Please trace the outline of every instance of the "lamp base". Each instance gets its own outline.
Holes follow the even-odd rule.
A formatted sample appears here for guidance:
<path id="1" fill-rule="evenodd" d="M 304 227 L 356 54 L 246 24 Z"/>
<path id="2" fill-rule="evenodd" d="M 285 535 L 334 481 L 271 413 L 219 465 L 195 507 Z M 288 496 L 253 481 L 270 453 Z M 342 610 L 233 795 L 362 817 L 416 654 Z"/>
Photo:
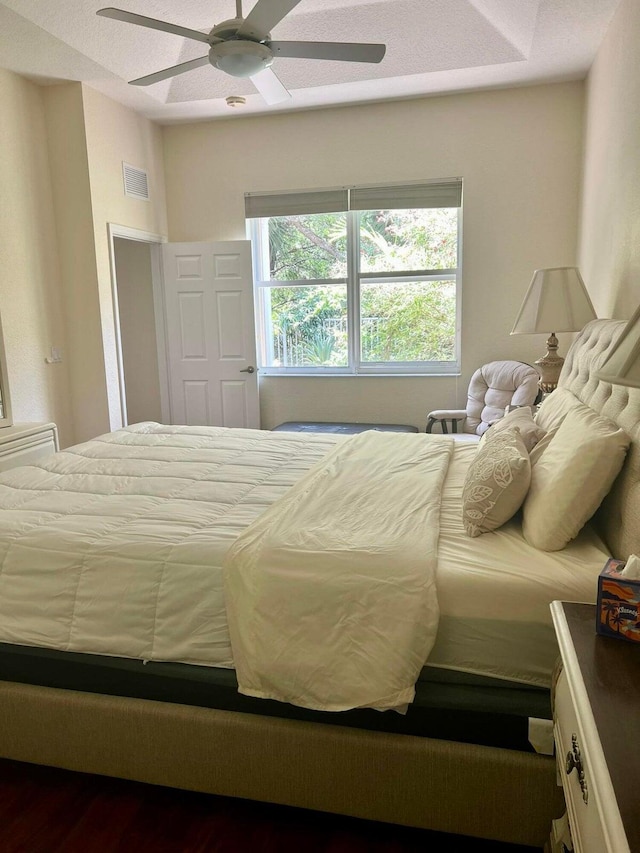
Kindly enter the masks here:
<path id="1" fill-rule="evenodd" d="M 558 339 L 552 332 L 546 343 L 547 351 L 545 355 L 534 362 L 538 369 L 540 374 L 539 387 L 543 393 L 550 393 L 557 388 L 558 381 L 561 370 L 564 363 L 564 359 L 557 355 L 558 343 Z"/>

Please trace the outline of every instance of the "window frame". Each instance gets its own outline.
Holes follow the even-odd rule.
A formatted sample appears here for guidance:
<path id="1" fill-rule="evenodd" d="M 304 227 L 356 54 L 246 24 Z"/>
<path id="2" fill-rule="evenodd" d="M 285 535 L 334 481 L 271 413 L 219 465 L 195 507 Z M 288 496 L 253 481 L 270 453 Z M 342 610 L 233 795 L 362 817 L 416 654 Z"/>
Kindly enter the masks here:
<path id="1" fill-rule="evenodd" d="M 332 279 L 307 279 L 299 281 L 285 281 L 264 277 L 269 275 L 268 224 L 270 217 L 247 219 L 247 231 L 252 247 L 258 364 L 262 376 L 413 376 L 460 375 L 461 370 L 462 248 L 462 205 L 457 210 L 457 267 L 453 269 L 362 273 L 360 269 L 360 220 L 363 210 L 338 211 L 346 214 L 347 232 L 347 277 Z M 374 362 L 362 362 L 360 355 L 361 338 L 360 285 L 365 282 L 377 284 L 396 283 L 403 279 L 411 282 L 448 280 L 456 282 L 454 358 L 448 361 Z M 269 348 L 273 337 L 268 325 L 270 314 L 268 295 L 270 289 L 276 287 L 346 286 L 347 306 L 348 363 L 344 366 L 269 366 Z"/>

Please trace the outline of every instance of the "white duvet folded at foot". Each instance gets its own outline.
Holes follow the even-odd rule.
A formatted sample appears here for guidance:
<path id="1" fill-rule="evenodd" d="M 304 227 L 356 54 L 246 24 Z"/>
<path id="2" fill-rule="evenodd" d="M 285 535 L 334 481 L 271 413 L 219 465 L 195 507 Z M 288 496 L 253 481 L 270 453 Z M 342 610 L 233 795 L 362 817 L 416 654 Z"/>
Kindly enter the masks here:
<path id="1" fill-rule="evenodd" d="M 367 432 L 344 441 L 244 531 L 230 549 L 225 560 L 225 589 L 230 635 L 240 691 L 248 695 L 279 700 L 310 708 L 334 711 L 357 707 L 398 708 L 413 700 L 414 684 L 436 638 L 438 615 L 435 575 L 442 486 L 453 449 L 451 438 Z"/>

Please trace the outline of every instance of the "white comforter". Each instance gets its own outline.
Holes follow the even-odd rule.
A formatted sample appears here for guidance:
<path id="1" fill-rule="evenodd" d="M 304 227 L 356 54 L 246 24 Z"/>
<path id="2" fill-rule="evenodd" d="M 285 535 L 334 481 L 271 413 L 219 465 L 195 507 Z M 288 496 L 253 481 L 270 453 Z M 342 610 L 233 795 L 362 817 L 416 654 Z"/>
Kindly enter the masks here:
<path id="1" fill-rule="evenodd" d="M 39 465 L 13 469 L 0 476 L 0 642 L 135 658 L 231 667 L 233 663 L 226 621 L 221 565 L 228 546 L 244 529 L 343 438 L 252 431 L 140 424 L 104 436 L 44 459 Z"/>
<path id="2" fill-rule="evenodd" d="M 224 563 L 227 613 L 240 691 L 248 695 L 279 700 L 314 709 L 335 711 L 364 706 L 385 709 L 406 705 L 414 698 L 414 685 L 434 643 L 439 622 L 435 581 L 442 487 L 453 448 L 451 438 L 431 438 L 370 432 L 352 438 L 339 446 L 254 523 L 233 544 Z"/>

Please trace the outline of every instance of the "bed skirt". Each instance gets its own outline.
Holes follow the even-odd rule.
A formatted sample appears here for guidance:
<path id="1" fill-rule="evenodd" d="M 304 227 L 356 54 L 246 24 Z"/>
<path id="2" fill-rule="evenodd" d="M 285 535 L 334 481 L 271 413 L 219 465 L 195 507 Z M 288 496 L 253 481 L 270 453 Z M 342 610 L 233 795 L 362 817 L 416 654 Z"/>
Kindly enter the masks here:
<path id="1" fill-rule="evenodd" d="M 557 787 L 554 758 L 512 750 L 225 711 L 145 700 L 88 693 L 0 681 L 0 757 L 225 796 L 246 798 L 429 829 L 541 847 L 549 835 L 551 821 L 564 811 L 561 789 Z"/>

